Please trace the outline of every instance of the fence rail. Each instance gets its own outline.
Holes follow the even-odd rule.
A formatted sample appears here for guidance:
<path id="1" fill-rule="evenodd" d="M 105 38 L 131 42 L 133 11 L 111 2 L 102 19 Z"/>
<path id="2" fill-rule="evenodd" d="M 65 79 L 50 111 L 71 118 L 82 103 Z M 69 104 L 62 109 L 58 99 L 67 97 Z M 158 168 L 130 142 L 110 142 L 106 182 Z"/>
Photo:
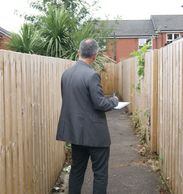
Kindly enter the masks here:
<path id="1" fill-rule="evenodd" d="M 64 144 L 61 142 L 55 141 L 57 123 L 60 110 L 61 101 L 60 90 L 60 78 L 63 71 L 73 63 L 70 61 L 33 55 L 23 54 L 7 51 L 0 50 L 0 193 L 5 194 L 42 194 L 49 193 L 50 188 L 54 183 L 57 177 L 65 159 L 64 148 Z"/>
<path id="2" fill-rule="evenodd" d="M 143 128 L 146 130 L 146 139 L 151 146 L 152 151 L 155 151 L 159 153 L 160 166 L 164 177 L 167 181 L 174 194 L 183 194 L 183 39 L 181 39 L 163 48 L 149 52 L 145 56 L 145 75 L 141 83 L 141 89 L 139 93 L 136 89 L 138 83 L 137 68 L 137 62 L 135 58 L 128 59 L 119 64 L 119 80 L 123 80 L 118 84 L 119 88 L 119 92 L 122 96 L 123 100 L 132 102 L 128 110 L 134 114 L 137 113 Z"/>

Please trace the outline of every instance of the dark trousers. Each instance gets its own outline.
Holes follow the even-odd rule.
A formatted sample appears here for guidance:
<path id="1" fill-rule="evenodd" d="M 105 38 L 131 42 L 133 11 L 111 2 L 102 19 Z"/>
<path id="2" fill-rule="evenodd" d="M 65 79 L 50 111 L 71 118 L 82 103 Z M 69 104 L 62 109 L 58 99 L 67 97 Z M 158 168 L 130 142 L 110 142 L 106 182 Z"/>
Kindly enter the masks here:
<path id="1" fill-rule="evenodd" d="M 89 158 L 90 156 L 92 163 L 92 169 L 94 174 L 93 189 L 93 194 L 105 194 L 107 193 L 108 175 L 108 163 L 109 157 L 110 147 L 89 147 L 76 145 L 72 145 L 72 162 L 70 175 L 69 180 L 69 194 L 81 194 L 81 188 L 84 180 L 84 176 L 87 166 Z"/>

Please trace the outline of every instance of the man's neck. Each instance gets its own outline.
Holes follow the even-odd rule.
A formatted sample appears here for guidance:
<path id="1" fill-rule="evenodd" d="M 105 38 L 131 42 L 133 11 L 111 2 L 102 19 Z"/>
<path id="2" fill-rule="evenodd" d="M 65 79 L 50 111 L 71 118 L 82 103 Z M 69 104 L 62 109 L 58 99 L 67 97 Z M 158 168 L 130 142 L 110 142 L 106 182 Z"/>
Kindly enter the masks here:
<path id="1" fill-rule="evenodd" d="M 91 65 L 93 63 L 93 59 L 89 58 L 83 58 L 79 57 L 79 61 L 80 60 L 89 65 Z"/>

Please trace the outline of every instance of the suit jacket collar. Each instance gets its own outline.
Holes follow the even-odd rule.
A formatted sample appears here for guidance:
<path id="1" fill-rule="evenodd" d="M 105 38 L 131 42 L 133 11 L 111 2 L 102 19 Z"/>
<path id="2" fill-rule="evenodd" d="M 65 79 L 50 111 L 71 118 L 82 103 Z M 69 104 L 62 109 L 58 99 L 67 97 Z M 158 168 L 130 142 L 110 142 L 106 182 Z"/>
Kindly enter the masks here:
<path id="1" fill-rule="evenodd" d="M 89 68 L 93 69 L 92 65 L 86 63 L 81 60 L 79 60 L 78 59 L 77 64 L 87 66 Z"/>

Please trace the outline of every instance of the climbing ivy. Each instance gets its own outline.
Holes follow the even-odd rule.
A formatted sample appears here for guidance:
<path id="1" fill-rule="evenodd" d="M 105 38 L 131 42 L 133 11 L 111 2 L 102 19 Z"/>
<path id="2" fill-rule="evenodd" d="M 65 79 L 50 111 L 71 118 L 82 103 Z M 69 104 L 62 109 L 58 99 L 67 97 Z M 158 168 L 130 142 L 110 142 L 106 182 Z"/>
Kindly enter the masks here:
<path id="1" fill-rule="evenodd" d="M 144 74 L 145 58 L 145 54 L 150 47 L 150 45 L 151 44 L 147 43 L 145 44 L 138 50 L 133 52 L 132 55 L 133 56 L 137 57 L 138 62 L 137 71 L 138 79 L 138 83 L 136 88 L 139 92 L 141 88 L 141 84 L 140 84 L 142 79 L 144 78 Z"/>

